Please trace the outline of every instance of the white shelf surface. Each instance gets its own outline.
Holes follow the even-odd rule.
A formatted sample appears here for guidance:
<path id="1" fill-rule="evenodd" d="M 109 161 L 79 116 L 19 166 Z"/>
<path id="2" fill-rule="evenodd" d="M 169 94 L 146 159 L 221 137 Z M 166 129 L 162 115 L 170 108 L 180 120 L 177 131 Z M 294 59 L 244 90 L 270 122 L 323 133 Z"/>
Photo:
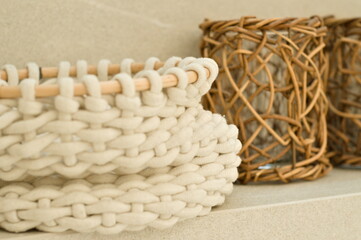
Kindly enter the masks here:
<path id="1" fill-rule="evenodd" d="M 84 234 L 69 232 L 57 234 L 49 233 L 43 233 L 35 231 L 17 234 L 0 231 L 0 240 L 6 239 L 15 240 L 39 240 L 43 239 L 60 240 L 116 240 L 146 239 L 157 240 L 164 239 L 211 240 L 216 239 L 239 240 L 250 239 L 255 240 L 259 239 L 276 240 L 306 239 L 329 240 L 336 239 L 341 240 L 348 239 L 357 240 L 361 239 L 361 170 L 343 169 L 334 169 L 329 175 L 313 182 L 298 182 L 285 184 L 236 185 L 232 194 L 227 199 L 224 205 L 216 208 L 207 216 L 183 221 L 177 224 L 172 228 L 164 230 L 148 229 L 138 232 L 126 232 L 116 235 Z"/>

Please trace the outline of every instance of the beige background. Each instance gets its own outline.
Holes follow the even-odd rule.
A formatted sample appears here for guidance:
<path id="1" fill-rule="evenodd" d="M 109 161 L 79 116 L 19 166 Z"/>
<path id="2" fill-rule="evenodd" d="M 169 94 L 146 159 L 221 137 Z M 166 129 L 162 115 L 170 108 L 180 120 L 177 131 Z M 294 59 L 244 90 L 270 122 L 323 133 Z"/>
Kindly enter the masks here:
<path id="1" fill-rule="evenodd" d="M 129 57 L 141 61 L 151 56 L 157 56 L 163 60 L 171 56 L 199 56 L 199 39 L 201 35 L 198 25 L 206 17 L 212 19 L 223 19 L 238 18 L 245 15 L 256 15 L 261 18 L 270 17 L 301 16 L 335 14 L 339 17 L 357 16 L 361 14 L 361 0 L 355 0 L 236 0 L 139 0 L 0 0 L 0 65 L 11 63 L 21 67 L 28 61 L 34 61 L 43 66 L 57 65 L 60 60 L 68 60 L 73 63 L 80 58 L 95 64 L 100 59 L 106 58 L 118 63 L 122 58 Z"/>

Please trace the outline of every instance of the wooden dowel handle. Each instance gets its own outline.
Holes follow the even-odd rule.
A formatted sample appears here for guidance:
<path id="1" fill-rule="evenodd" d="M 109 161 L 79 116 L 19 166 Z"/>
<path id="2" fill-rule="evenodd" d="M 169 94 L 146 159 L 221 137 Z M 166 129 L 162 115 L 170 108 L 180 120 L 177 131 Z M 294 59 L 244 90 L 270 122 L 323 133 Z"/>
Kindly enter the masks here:
<path id="1" fill-rule="evenodd" d="M 40 85 L 35 88 L 36 97 L 42 98 L 43 97 L 48 97 L 55 96 L 59 94 L 59 85 Z M 12 99 L 21 97 L 21 92 L 19 86 L 2 86 L 0 89 L 0 99 L 8 98 L 6 99 Z M 118 81 L 104 81 L 100 83 L 102 95 L 103 94 L 119 93 L 122 91 L 121 86 Z M 176 86 L 178 82 L 178 80 L 176 76 L 172 74 L 162 76 L 163 87 L 166 88 Z M 134 79 L 137 91 L 142 91 L 150 89 L 150 83 L 148 79 L 144 78 L 137 78 L 139 79 Z M 74 95 L 78 96 L 87 94 L 87 89 L 83 83 L 74 84 Z M 197 72 L 192 71 L 186 71 L 190 83 L 196 82 L 198 78 Z M 206 67 L 207 78 L 210 73 Z M 50 68 L 49 73 L 52 73 Z M 133 68 L 137 70 L 139 68 Z"/>
<path id="2" fill-rule="evenodd" d="M 41 67 L 40 69 L 42 78 L 53 78 L 57 77 L 58 73 L 58 67 Z M 120 65 L 118 64 L 109 64 L 108 70 L 108 74 L 110 75 L 114 75 L 120 72 Z M 144 68 L 144 64 L 140 63 L 133 63 L 131 66 L 132 73 L 136 73 L 140 71 Z M 20 80 L 24 79 L 28 77 L 28 70 L 26 69 L 19 69 L 18 72 L 19 78 Z M 90 74 L 97 74 L 97 66 L 91 65 L 89 65 L 87 73 Z M 0 70 L 0 77 L 3 81 L 8 79 L 7 72 L 4 70 Z M 76 68 L 77 67 L 74 66 L 70 67 L 69 76 L 74 77 L 76 77 Z M 156 62 L 155 65 L 155 69 L 158 69 L 164 65 L 162 62 Z"/>

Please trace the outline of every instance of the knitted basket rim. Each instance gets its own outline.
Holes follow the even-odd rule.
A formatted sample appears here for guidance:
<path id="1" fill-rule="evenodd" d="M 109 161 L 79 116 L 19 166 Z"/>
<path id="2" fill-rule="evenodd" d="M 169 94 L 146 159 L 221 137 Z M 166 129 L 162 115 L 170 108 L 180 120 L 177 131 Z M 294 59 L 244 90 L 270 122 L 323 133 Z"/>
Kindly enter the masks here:
<path id="1" fill-rule="evenodd" d="M 0 83 L 0 99 L 7 99 L 18 98 L 22 95 L 19 86 L 5 86 Z M 36 86 L 36 97 L 46 97 L 55 96 L 60 93 L 59 86 L 54 84 L 55 85 Z M 118 81 L 104 81 L 100 83 L 101 90 L 103 94 L 118 93 L 122 93 L 122 88 Z M 59 72 L 59 68 L 55 67 L 38 67 L 38 74 L 40 79 L 45 78 L 55 78 Z M 172 74 L 162 75 L 162 84 L 164 88 L 173 87 L 178 84 L 178 79 L 176 75 Z M 148 79 L 143 77 L 134 79 L 137 91 L 145 91 L 150 89 L 150 83 Z M 87 94 L 86 86 L 82 83 L 74 84 L 74 95 L 79 96 Z M 108 75 L 111 76 L 121 72 L 121 64 L 109 64 L 108 69 Z M 198 74 L 193 70 L 187 70 L 186 72 L 189 80 L 188 83 L 195 83 L 198 79 Z M 131 73 L 136 73 L 144 69 L 146 64 L 140 63 L 131 63 Z M 21 69 L 16 72 L 19 81 L 25 79 L 29 76 L 29 69 Z M 87 68 L 87 74 L 98 74 L 97 66 L 92 65 Z M 150 59 L 153 60 L 154 69 L 159 69 L 166 64 L 157 60 L 159 59 Z M 6 70 L 0 70 L 0 79 L 4 81 L 8 80 L 8 74 Z M 69 68 L 69 77 L 73 77 L 77 76 L 77 70 L 75 66 Z M 210 71 L 206 66 L 205 68 L 207 78 L 210 74 Z"/>

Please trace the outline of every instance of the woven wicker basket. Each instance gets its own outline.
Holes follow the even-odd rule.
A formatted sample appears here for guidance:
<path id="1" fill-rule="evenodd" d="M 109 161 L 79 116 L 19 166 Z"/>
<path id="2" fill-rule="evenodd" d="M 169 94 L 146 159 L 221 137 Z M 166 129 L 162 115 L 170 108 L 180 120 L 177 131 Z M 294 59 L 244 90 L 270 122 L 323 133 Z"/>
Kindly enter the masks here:
<path id="1" fill-rule="evenodd" d="M 203 56 L 213 58 L 220 67 L 220 73 L 215 83 L 205 99 L 204 106 L 208 109 L 226 116 L 227 120 L 239 127 L 240 131 L 239 137 L 243 143 L 243 147 L 240 153 L 242 157 L 239 179 L 242 183 L 264 181 L 278 181 L 287 182 L 291 180 L 302 179 L 313 180 L 326 174 L 332 167 L 325 156 L 327 140 L 326 120 L 327 102 L 323 90 L 322 77 L 325 73 L 327 62 L 322 50 L 324 46 L 323 39 L 326 33 L 326 29 L 319 18 L 279 18 L 262 20 L 252 17 L 242 17 L 241 19 L 225 21 L 205 21 L 200 26 L 203 31 L 201 50 Z"/>
<path id="2" fill-rule="evenodd" d="M 8 231 L 19 232 L 34 228 L 50 232 L 61 232 L 69 229 L 80 232 L 118 233 L 124 230 L 140 230 L 148 226 L 159 228 L 170 227 L 179 220 L 207 214 L 213 206 L 223 203 L 225 195 L 232 191 L 232 182 L 237 179 L 237 168 L 241 159 L 236 155 L 242 144 L 237 140 L 238 130 L 234 125 L 228 125 L 223 117 L 204 110 L 200 104 L 201 96 L 208 91 L 218 72 L 217 65 L 211 59 L 169 58 L 162 67 L 156 58 L 151 58 L 144 65 L 132 63 L 128 58 L 118 66 L 102 60 L 97 67 L 89 66 L 83 61 L 79 61 L 76 67 L 70 67 L 69 63 L 62 62 L 58 68 L 39 68 L 34 64 L 28 64 L 28 69 L 17 71 L 13 65 L 6 65 L 2 74 L 0 94 L 0 226 Z"/>
<path id="3" fill-rule="evenodd" d="M 330 103 L 330 110 L 328 115 L 329 153 L 333 163 L 337 165 L 361 166 L 361 18 L 343 19 L 339 19 L 332 17 L 326 17 L 325 23 L 329 30 L 326 40 L 327 46 L 326 53 L 330 58 L 328 76 L 325 78 L 327 87 L 327 93 Z"/>

